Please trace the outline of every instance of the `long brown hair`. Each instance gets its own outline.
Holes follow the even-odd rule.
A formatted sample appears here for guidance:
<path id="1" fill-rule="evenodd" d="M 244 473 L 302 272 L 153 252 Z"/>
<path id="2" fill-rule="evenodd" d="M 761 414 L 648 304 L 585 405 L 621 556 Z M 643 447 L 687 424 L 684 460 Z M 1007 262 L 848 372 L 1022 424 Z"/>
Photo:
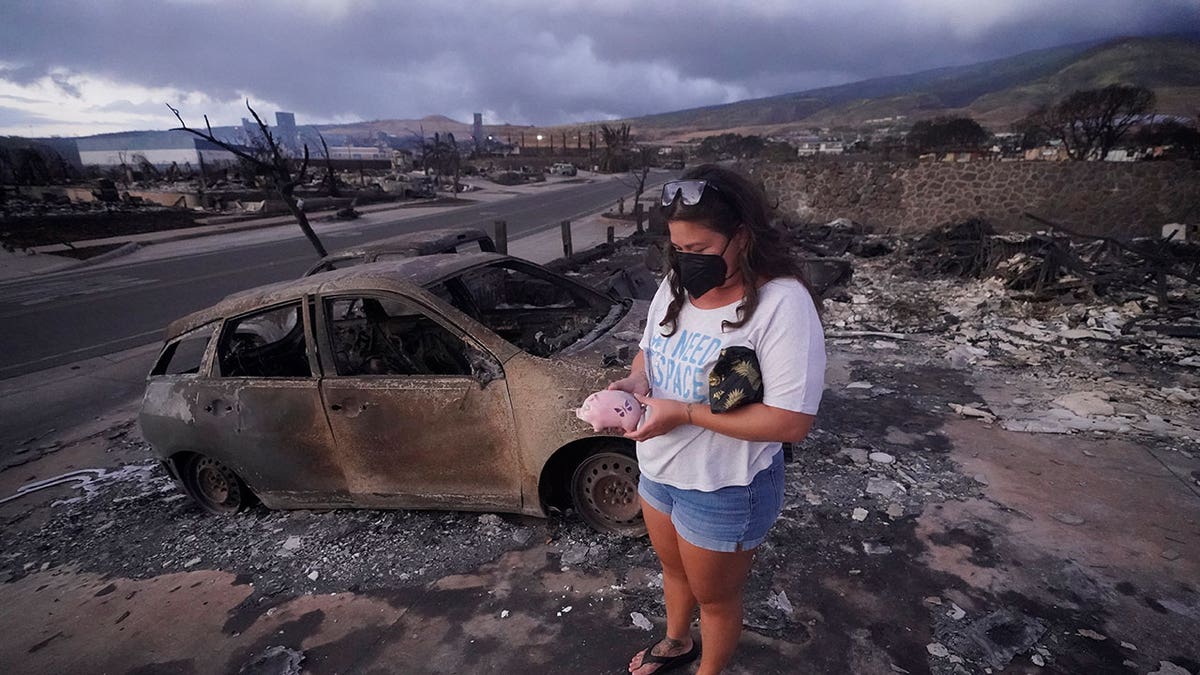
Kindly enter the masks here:
<path id="1" fill-rule="evenodd" d="M 751 318 L 758 304 L 758 280 L 785 277 L 796 278 L 816 298 L 797 261 L 788 250 L 781 232 L 771 225 L 769 204 L 762 189 L 741 174 L 714 164 L 704 164 L 688 170 L 681 178 L 687 180 L 705 180 L 712 189 L 705 188 L 697 205 L 686 205 L 679 196 L 668 207 L 660 207 L 667 222 L 679 220 L 698 224 L 732 239 L 743 224 L 746 230 L 746 243 L 738 257 L 737 263 L 744 283 L 744 298 L 737 308 L 738 321 L 722 321 L 722 329 L 741 327 Z M 669 285 L 672 295 L 665 317 L 658 325 L 668 328 L 665 337 L 676 333 L 678 316 L 686 297 L 679 273 L 674 247 L 668 245 Z"/>

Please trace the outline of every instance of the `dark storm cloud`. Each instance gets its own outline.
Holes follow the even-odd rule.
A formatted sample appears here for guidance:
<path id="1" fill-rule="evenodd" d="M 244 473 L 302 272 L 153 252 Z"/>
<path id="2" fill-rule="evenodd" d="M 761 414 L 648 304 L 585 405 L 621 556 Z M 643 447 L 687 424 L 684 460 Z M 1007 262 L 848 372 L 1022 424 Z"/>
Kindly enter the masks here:
<path id="1" fill-rule="evenodd" d="M 48 75 L 48 70 L 45 66 L 25 65 L 17 67 L 0 67 L 0 80 L 2 80 L 24 85 L 31 84 Z"/>
<path id="2" fill-rule="evenodd" d="M 642 59 L 665 58 L 678 65 L 684 75 L 702 74 L 780 93 L 822 85 L 821 74 L 854 80 L 978 62 L 1013 55 L 1020 52 L 1119 36 L 1150 34 L 1200 28 L 1200 3 L 1195 0 L 1092 0 L 1085 2 L 1002 0 L 995 2 L 963 2 L 956 0 L 870 2 L 862 0 L 844 0 L 838 3 L 807 2 L 778 3 L 791 9 L 753 13 L 740 9 L 681 11 L 677 7 L 659 6 L 639 13 L 636 23 L 614 18 L 594 30 L 610 37 L 597 43 L 603 59 Z M 567 30 L 572 20 L 565 16 L 558 29 Z"/>
<path id="3" fill-rule="evenodd" d="M 537 3 L 513 0 L 477 3 L 336 1 L 332 0 L 235 2 L 116 0 L 112 2 L 8 3 L 0 27 L 0 79 L 25 85 L 48 73 L 67 92 L 80 93 L 62 73 L 101 76 L 121 83 L 202 92 L 219 101 L 245 97 L 272 102 L 308 118 L 396 118 L 441 113 L 462 117 L 475 110 L 489 111 L 489 122 L 549 123 L 660 112 L 1005 56 L 1027 50 L 1123 35 L 1162 32 L 1196 24 L 1197 0 L 1093 0 L 1085 4 L 1060 0 L 926 1 L 760 2 L 744 9 L 717 2 L 609 2 L 599 10 L 584 2 Z"/>
<path id="4" fill-rule="evenodd" d="M 74 98 L 81 98 L 81 92 L 79 88 L 71 83 L 67 77 L 60 73 L 51 73 L 49 77 L 53 84 L 66 94 Z"/>

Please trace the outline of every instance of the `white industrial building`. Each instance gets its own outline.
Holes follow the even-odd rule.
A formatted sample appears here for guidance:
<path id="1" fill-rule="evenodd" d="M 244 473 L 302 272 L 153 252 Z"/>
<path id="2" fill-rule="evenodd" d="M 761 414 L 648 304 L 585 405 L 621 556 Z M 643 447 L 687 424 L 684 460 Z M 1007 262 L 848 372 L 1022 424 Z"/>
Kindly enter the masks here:
<path id="1" fill-rule="evenodd" d="M 355 160 L 359 159 L 368 160 L 388 160 L 392 159 L 392 150 L 389 148 L 382 148 L 371 146 L 334 146 L 329 148 L 330 159 L 345 160 Z"/>
<path id="2" fill-rule="evenodd" d="M 198 169 L 202 157 L 204 166 L 215 168 L 237 163 L 237 157 L 232 153 L 210 142 L 183 131 L 151 131 L 110 134 L 77 139 L 76 143 L 82 166 L 111 167 L 125 165 L 135 166 L 141 164 L 142 158 L 157 167 L 162 168 L 175 164 L 181 167 L 188 165 Z"/>
<path id="3" fill-rule="evenodd" d="M 804 138 L 797 145 L 797 154 L 801 156 L 828 155 L 841 155 L 845 150 L 845 143 L 840 139 L 832 139 Z"/>

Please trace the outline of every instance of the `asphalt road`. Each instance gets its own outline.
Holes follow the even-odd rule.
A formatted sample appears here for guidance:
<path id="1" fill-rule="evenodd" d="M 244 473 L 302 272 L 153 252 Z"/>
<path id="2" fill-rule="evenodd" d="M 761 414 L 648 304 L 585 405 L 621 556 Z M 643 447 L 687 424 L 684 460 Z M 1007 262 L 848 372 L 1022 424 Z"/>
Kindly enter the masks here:
<path id="1" fill-rule="evenodd" d="M 315 253 L 296 227 L 295 234 L 282 240 L 102 269 L 87 269 L 0 286 L 0 380 L 155 342 L 169 322 L 188 313 L 209 306 L 230 293 L 268 283 L 298 277 L 316 261 Z M 326 248 L 331 250 L 391 235 L 447 226 L 474 226 L 492 232 L 494 220 L 506 219 L 510 239 L 556 225 L 562 220 L 600 211 L 631 190 L 621 182 L 604 180 L 501 201 L 481 203 L 413 219 L 355 226 L 353 234 L 326 238 Z"/>
<path id="2" fill-rule="evenodd" d="M 53 274 L 0 285 L 0 441 L 0 462 L 72 430 L 88 430 L 113 411 L 130 409 L 144 390 L 144 379 L 158 350 L 155 344 L 170 321 L 210 305 L 232 292 L 299 276 L 317 260 L 314 252 L 297 228 L 282 227 L 277 237 L 226 235 L 195 240 L 195 254 L 185 242 L 169 245 L 180 253 L 169 257 Z M 618 181 L 605 180 L 497 201 L 479 203 L 404 220 L 360 221 L 322 237 L 329 251 L 396 234 L 448 226 L 475 226 L 492 233 L 495 219 L 507 220 L 510 241 L 604 209 L 632 190 Z"/>

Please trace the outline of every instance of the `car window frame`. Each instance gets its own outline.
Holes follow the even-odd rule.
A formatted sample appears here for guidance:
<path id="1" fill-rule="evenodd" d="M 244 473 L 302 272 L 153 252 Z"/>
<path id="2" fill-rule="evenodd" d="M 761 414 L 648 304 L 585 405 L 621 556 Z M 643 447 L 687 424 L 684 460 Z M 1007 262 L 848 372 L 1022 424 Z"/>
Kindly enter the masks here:
<path id="1" fill-rule="evenodd" d="M 328 323 L 327 302 L 342 299 L 370 298 L 384 301 L 397 300 L 419 310 L 428 318 L 465 343 L 469 343 L 489 358 L 499 374 L 488 382 L 506 379 L 503 360 L 482 340 L 449 318 L 444 310 L 451 307 L 434 298 L 439 306 L 433 306 L 417 297 L 393 290 L 369 288 L 365 289 L 341 289 L 334 291 L 316 293 L 313 298 L 314 323 L 318 329 L 319 351 L 329 357 L 320 359 L 323 367 L 322 377 L 341 380 L 360 378 L 368 378 L 372 380 L 401 379 L 466 379 L 480 381 L 472 374 L 426 374 L 344 375 L 338 374 L 333 342 Z"/>
<path id="2" fill-rule="evenodd" d="M 146 379 L 171 378 L 182 378 L 197 379 L 206 377 L 210 374 L 218 340 L 216 338 L 219 334 L 223 325 L 223 319 L 215 319 L 206 323 L 186 331 L 170 339 L 166 340 L 160 349 L 148 375 Z M 201 357 L 197 373 L 155 373 L 169 349 L 207 329 L 212 331 Z M 172 353 L 172 359 L 176 355 Z"/>
<path id="3" fill-rule="evenodd" d="M 217 337 L 210 346 L 212 351 L 208 377 L 217 380 L 259 380 L 273 382 L 320 379 L 321 371 L 312 323 L 312 306 L 310 293 L 261 305 L 252 309 L 222 318 Z M 253 376 L 225 376 L 220 371 L 220 361 L 217 351 L 225 337 L 225 331 L 236 322 L 251 316 L 277 310 L 288 305 L 298 305 L 301 311 L 300 318 L 303 328 L 306 356 L 309 366 L 310 375 L 304 376 L 273 377 Z"/>

